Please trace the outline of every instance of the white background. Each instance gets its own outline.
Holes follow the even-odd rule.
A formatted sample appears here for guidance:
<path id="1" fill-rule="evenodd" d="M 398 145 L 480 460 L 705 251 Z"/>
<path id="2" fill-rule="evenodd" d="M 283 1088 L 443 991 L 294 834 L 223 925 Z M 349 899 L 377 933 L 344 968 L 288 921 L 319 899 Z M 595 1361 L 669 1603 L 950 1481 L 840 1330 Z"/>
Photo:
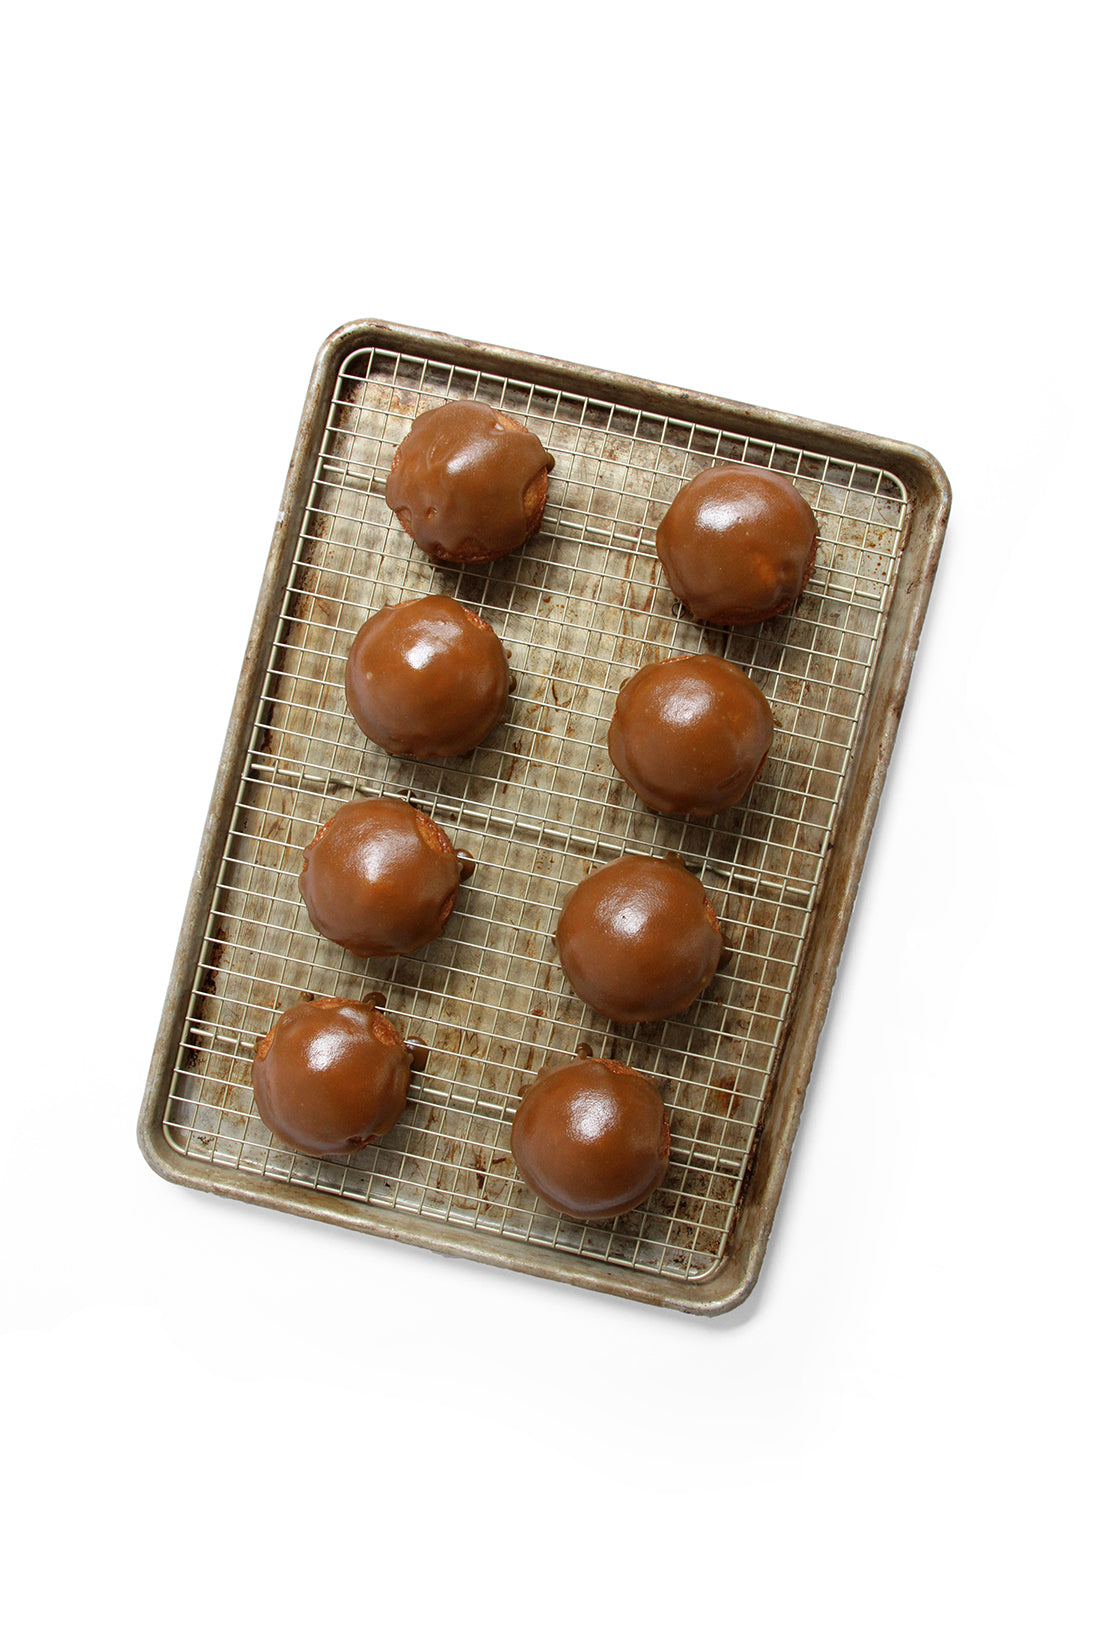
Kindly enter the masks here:
<path id="1" fill-rule="evenodd" d="M 17 1644 L 597 1643 L 1077 1646 L 1091 1640 L 1086 1566 L 1095 1561 L 1095 1000 L 1094 657 L 1085 640 L 1096 553 L 1095 133 L 1084 5 L 620 5 L 140 5 L 25 7 L 6 31 L 4 378 L 5 1029 L 2 1364 L 12 1579 L 1 1596 Z M 135 1119 L 235 682 L 313 356 L 332 327 L 367 314 L 589 363 L 898 437 L 932 449 L 954 482 L 954 510 L 898 744 L 762 1282 L 746 1308 L 708 1323 L 513 1276 L 170 1187 L 150 1173 L 134 1144 Z"/>

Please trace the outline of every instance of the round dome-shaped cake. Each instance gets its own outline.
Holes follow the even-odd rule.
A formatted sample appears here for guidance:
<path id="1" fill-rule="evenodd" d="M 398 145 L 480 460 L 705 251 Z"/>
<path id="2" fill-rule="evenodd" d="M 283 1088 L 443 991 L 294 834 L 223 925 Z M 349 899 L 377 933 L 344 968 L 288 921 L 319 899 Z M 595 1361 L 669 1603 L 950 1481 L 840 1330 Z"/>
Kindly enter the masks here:
<path id="1" fill-rule="evenodd" d="M 538 530 L 547 498 L 548 474 L 554 462 L 535 435 L 510 415 L 475 401 L 454 401 L 421 414 L 396 450 L 385 490 L 386 501 L 408 534 L 433 562 L 464 564 L 490 563 L 519 548 Z"/>
<path id="2" fill-rule="evenodd" d="M 572 891 L 561 913 L 556 936 L 561 965 L 576 994 L 612 1021 L 634 1023 L 661 1020 L 684 1012 L 709 985 L 724 953 L 717 917 L 701 882 L 674 856 L 660 859 L 628 854 L 590 874 Z"/>
<path id="3" fill-rule="evenodd" d="M 333 997 L 302 1002 L 284 1012 L 258 1045 L 251 1074 L 258 1113 L 271 1132 L 293 1148 L 320 1158 L 354 1152 L 393 1127 L 405 1106 L 413 1057 L 393 1025 L 371 1004 Z"/>
<path id="4" fill-rule="evenodd" d="M 750 465 L 724 464 L 701 471 L 678 492 L 656 531 L 656 548 L 671 589 L 696 619 L 725 626 L 762 622 L 787 608 L 804 589 L 815 562 L 818 525 L 812 510 L 789 479 L 781 473 Z"/>
<path id="5" fill-rule="evenodd" d="M 770 747 L 774 723 L 766 698 L 744 672 L 726 659 L 702 655 L 670 658 L 644 666 L 621 687 L 608 733 L 608 748 L 612 763 L 646 805 L 656 812 L 708 817 L 732 806 L 745 794 L 759 773 Z"/>
<path id="6" fill-rule="evenodd" d="M 322 826 L 306 849 L 299 887 L 313 926 L 317 931 L 359 957 L 389 957 L 415 952 L 441 934 L 453 908 L 462 873 L 459 858 L 447 834 L 421 811 L 398 799 L 385 797 L 345 804 Z"/>
<path id="7" fill-rule="evenodd" d="M 532 1191 L 555 1210 L 583 1220 L 606 1220 L 635 1208 L 661 1184 L 669 1160 L 669 1126 L 661 1096 L 654 1084 L 635 1070 L 616 1061 L 584 1057 L 542 1071 L 524 1093 L 511 1128 L 511 1150 L 519 1172 Z"/>
<path id="8" fill-rule="evenodd" d="M 503 646 L 490 624 L 449 596 L 436 594 L 382 608 L 363 624 L 351 645 L 345 671 L 345 689 L 350 710 L 364 735 L 391 754 L 419 758 L 438 758 L 466 754 L 483 741 L 502 716 L 509 692 L 509 669 Z"/>

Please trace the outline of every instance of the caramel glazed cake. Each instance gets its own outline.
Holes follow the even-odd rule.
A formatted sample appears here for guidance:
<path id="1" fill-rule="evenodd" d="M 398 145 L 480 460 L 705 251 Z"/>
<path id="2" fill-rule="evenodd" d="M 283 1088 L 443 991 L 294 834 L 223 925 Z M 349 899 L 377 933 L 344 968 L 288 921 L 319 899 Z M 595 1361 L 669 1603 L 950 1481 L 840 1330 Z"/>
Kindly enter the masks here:
<path id="1" fill-rule="evenodd" d="M 548 473 L 555 462 L 532 432 L 508 415 L 477 402 L 451 402 L 420 415 L 396 451 L 385 491 L 386 501 L 409 536 L 435 562 L 466 565 L 488 563 L 504 557 L 524 544 L 539 528 L 548 492 Z"/>

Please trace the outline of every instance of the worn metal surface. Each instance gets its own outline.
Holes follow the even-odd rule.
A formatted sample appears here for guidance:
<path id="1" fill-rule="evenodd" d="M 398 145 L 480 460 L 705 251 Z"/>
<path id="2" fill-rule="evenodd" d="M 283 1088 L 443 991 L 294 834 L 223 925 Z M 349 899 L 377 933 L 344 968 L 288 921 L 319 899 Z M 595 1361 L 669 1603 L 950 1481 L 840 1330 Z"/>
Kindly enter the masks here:
<path id="1" fill-rule="evenodd" d="M 704 396 L 433 334 L 366 321 L 341 329 L 323 347 L 311 382 L 207 824 L 139 1124 L 142 1151 L 166 1178 L 431 1247 L 691 1311 L 716 1312 L 738 1304 L 754 1284 L 776 1206 L 897 723 L 949 507 L 947 482 L 933 458 L 913 448 Z M 594 866 L 627 851 L 678 851 L 704 881 L 735 955 L 685 1018 L 625 1034 L 582 1006 L 562 980 L 551 945 L 557 912 L 568 890 Z M 506 720 L 472 756 L 433 764 L 392 758 L 362 739 L 343 702 L 343 662 L 358 625 L 380 605 L 443 589 L 487 617 L 509 648 L 517 685 Z M 506 1141 L 521 1084 L 551 1053 L 572 1054 L 581 1040 L 656 1077 L 673 1119 L 668 1180 L 644 1207 L 608 1225 L 587 1226 L 546 1211 L 516 1178 Z M 302 993 L 360 996 L 377 988 L 398 1025 L 433 1050 L 401 1123 L 379 1144 L 338 1163 L 307 1159 L 275 1143 L 254 1114 L 248 1073 L 255 1043 Z M 605 733 L 619 685 L 640 664 L 668 652 L 721 652 L 747 669 L 773 704 L 778 731 L 763 775 L 740 806 L 704 824 L 648 814 L 609 765 Z M 528 422 L 556 458 L 542 531 L 521 553 L 482 571 L 433 569 L 394 522 L 382 495 L 393 451 L 420 410 L 458 396 L 488 400 Z M 340 801 L 383 792 L 410 797 L 479 862 L 444 936 L 416 956 L 363 964 L 313 933 L 296 892 L 301 850 Z M 787 471 L 815 510 L 822 528 L 816 570 L 795 610 L 758 627 L 728 631 L 697 625 L 667 590 L 652 544 L 656 524 L 683 481 L 716 458 L 746 459 Z"/>

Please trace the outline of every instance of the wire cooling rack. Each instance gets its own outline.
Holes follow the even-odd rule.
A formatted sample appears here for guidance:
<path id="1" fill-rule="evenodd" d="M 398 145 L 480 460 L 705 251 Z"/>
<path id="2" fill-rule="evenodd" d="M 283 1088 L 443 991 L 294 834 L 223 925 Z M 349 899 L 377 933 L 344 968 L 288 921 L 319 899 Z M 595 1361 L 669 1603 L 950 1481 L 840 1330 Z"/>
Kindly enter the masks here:
<path id="1" fill-rule="evenodd" d="M 752 1161 L 889 603 L 910 504 L 903 483 L 888 471 L 378 346 L 349 355 L 336 383 L 216 884 L 162 1124 L 168 1144 L 184 1157 L 231 1166 L 267 1182 L 312 1187 L 342 1202 L 411 1212 L 431 1228 L 441 1223 L 685 1283 L 703 1283 L 722 1262 Z M 638 1029 L 611 1026 L 572 995 L 557 965 L 551 938 L 566 895 L 593 868 L 626 852 L 678 853 L 705 884 L 733 956 L 687 1016 Z M 363 621 L 381 606 L 443 589 L 490 620 L 509 652 L 516 685 L 505 720 L 472 756 L 435 763 L 393 758 L 365 741 L 346 708 L 342 677 L 349 644 Z M 605 736 L 619 686 L 644 662 L 678 651 L 721 653 L 746 669 L 773 705 L 777 733 L 762 775 L 741 805 L 705 824 L 647 813 L 609 763 Z M 655 1078 L 671 1114 L 671 1158 L 665 1185 L 640 1208 L 606 1225 L 586 1225 L 548 1211 L 518 1180 L 508 1149 L 509 1127 L 522 1088 L 550 1057 L 574 1055 L 582 1042 Z M 533 429 L 556 460 L 541 532 L 522 552 L 486 569 L 434 569 L 403 533 L 383 500 L 392 453 L 420 412 L 454 398 L 475 398 L 513 413 Z M 379 1144 L 333 1162 L 297 1155 L 272 1138 L 253 1110 L 250 1071 L 255 1044 L 302 994 L 360 997 L 377 989 L 398 1028 L 431 1046 L 402 1120 Z M 312 931 L 296 888 L 304 846 L 342 801 L 385 793 L 405 797 L 430 814 L 478 863 L 443 937 L 415 956 L 361 963 Z M 749 461 L 788 473 L 815 511 L 821 529 L 816 568 L 794 611 L 749 630 L 702 627 L 684 614 L 666 586 L 654 551 L 654 529 L 681 485 L 701 468 L 720 460 Z"/>

